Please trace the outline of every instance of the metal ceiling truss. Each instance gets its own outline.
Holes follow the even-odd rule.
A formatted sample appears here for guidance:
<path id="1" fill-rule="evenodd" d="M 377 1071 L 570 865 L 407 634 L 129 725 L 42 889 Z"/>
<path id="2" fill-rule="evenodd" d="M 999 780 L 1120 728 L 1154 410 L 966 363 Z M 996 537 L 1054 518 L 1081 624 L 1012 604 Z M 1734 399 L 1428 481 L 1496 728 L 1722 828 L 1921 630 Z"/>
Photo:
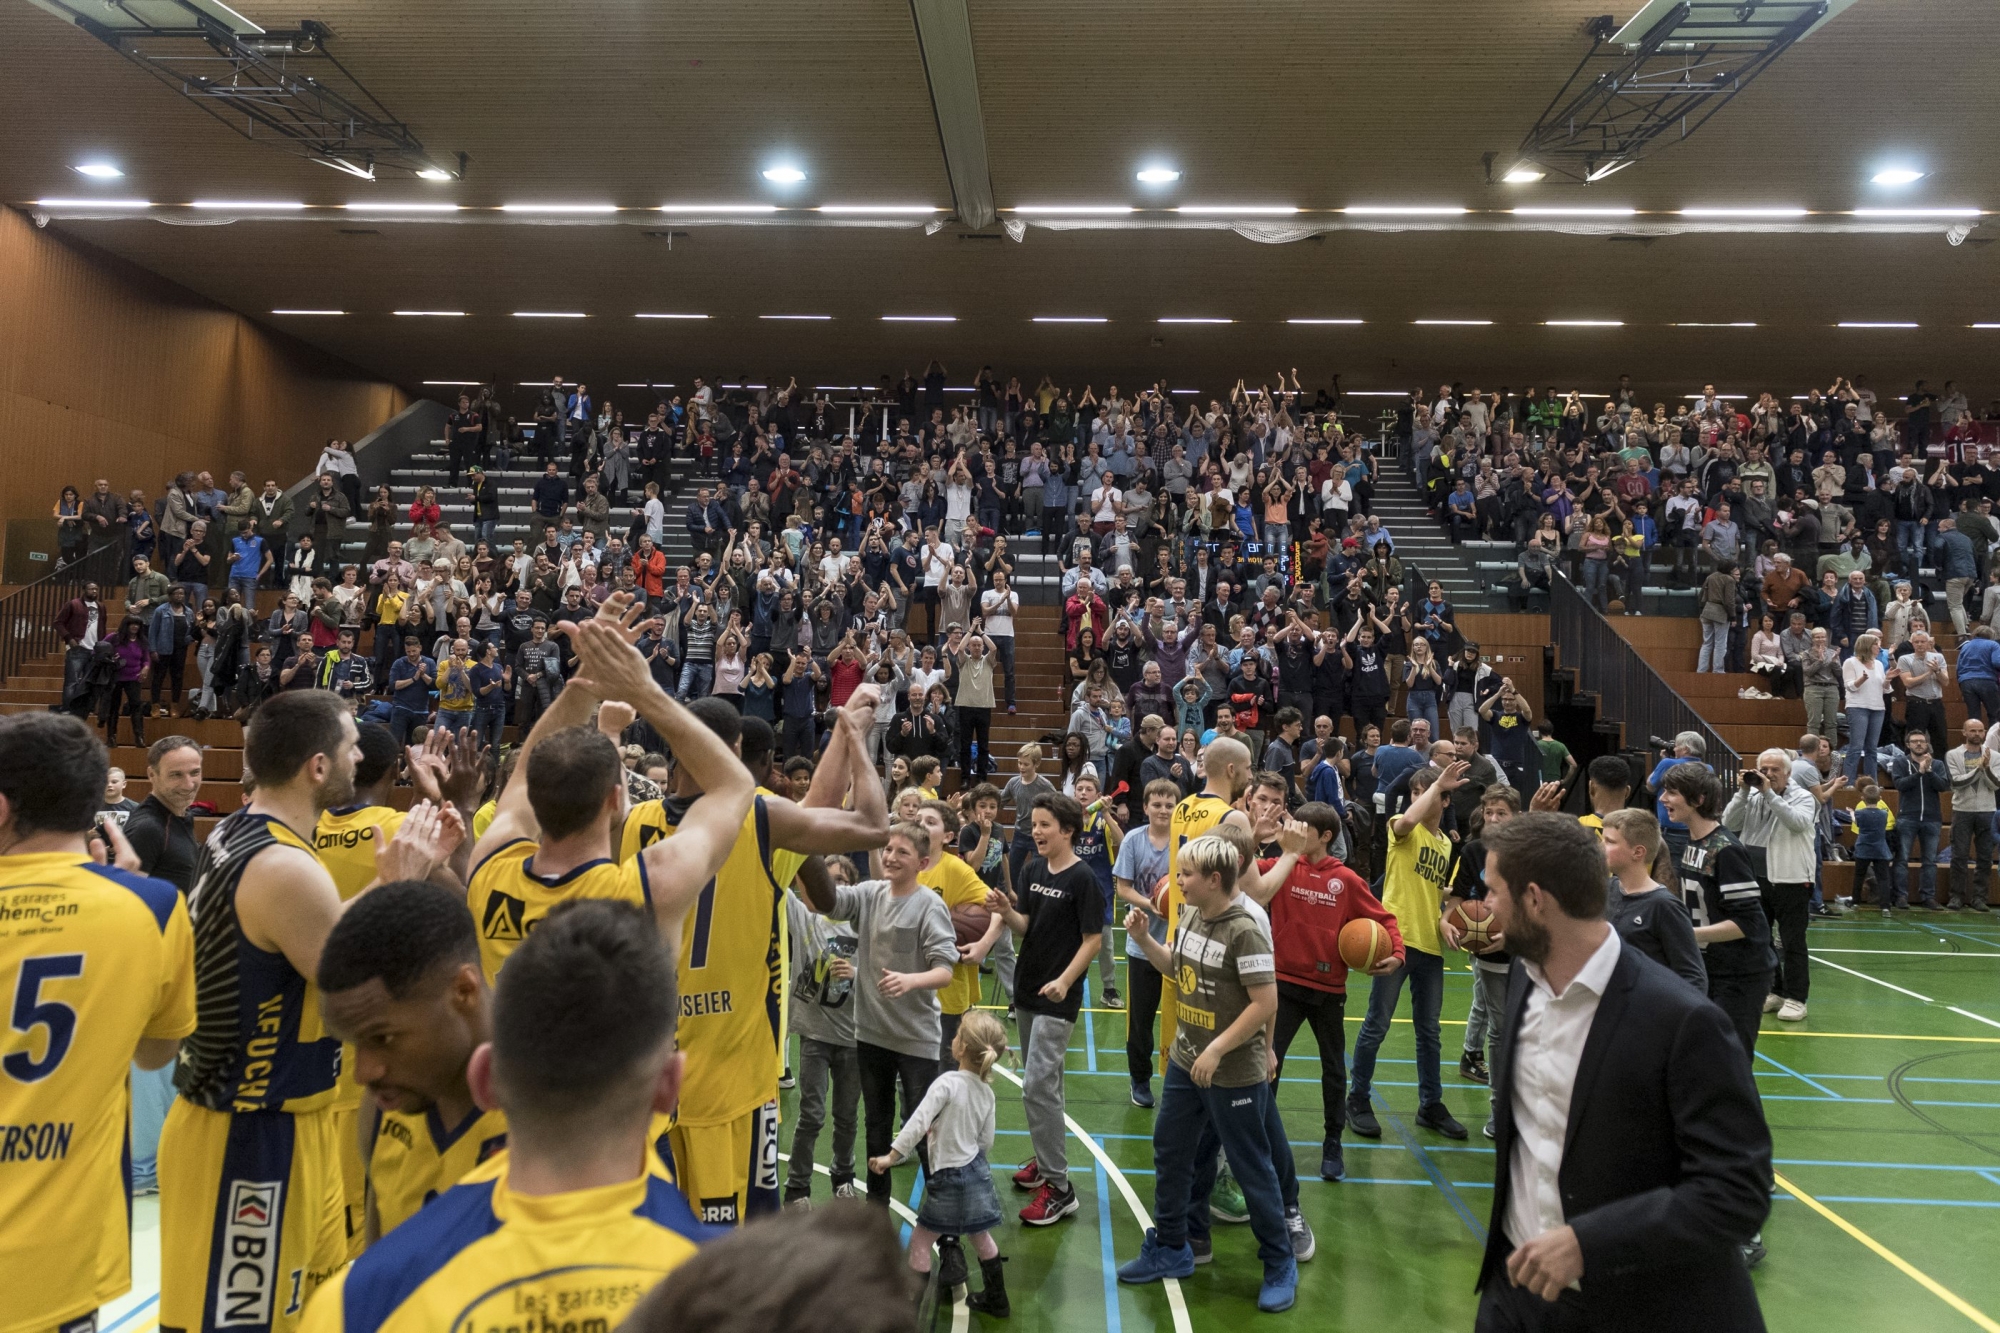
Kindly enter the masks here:
<path id="1" fill-rule="evenodd" d="M 96 0 L 95 12 L 56 0 L 40 5 L 62 15 L 242 135 L 358 177 L 373 179 L 377 168 L 462 175 L 464 158 L 447 167 L 433 159 L 419 140 L 327 48 L 333 33 L 326 25 L 307 19 L 294 31 L 265 32 L 219 5 L 188 0 Z"/>
<path id="2" fill-rule="evenodd" d="M 1608 20 L 1596 20 L 1588 27 L 1594 43 L 1522 144 L 1519 158 L 1574 183 L 1593 183 L 1635 163 L 1664 136 L 1675 135 L 1659 148 L 1688 138 L 1830 12 L 1829 0 L 1680 0 L 1633 42 L 1617 41 Z"/>

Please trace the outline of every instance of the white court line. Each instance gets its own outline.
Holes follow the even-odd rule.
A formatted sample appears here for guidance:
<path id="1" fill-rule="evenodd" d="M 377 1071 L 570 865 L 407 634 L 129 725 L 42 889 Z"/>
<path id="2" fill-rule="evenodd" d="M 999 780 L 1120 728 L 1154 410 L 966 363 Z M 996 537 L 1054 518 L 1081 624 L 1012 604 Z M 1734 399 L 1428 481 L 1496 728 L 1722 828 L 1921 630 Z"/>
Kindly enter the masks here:
<path id="1" fill-rule="evenodd" d="M 1965 1017 L 1993 1027 L 2000 1028 L 2000 1023 L 1994 1020 L 1963 1009 L 1956 1006 L 1946 1006 L 1950 1011 Z"/>
<path id="2" fill-rule="evenodd" d="M 1841 948 L 1816 948 L 1809 951 L 1814 956 L 1827 954 L 1909 956 L 1934 957 L 1945 958 L 2000 959 L 2000 951 L 1983 953 L 1958 951 L 1933 951 Z"/>
<path id="3" fill-rule="evenodd" d="M 1822 959 L 1823 965 L 1884 987 L 1927 1003 L 1936 1003 L 1931 997 L 1882 980 L 1843 965 Z"/>
<path id="4" fill-rule="evenodd" d="M 1143 1229 L 1151 1227 L 1154 1219 L 1141 1203 L 1126 1177 L 1093 1137 L 1065 1112 L 1064 1118 L 1069 1131 L 1082 1141 L 1116 1186 Z M 1169 1303 L 1175 1333 L 1192 1333 L 1192 1327 L 1179 1280 L 1167 1277 L 1163 1282 Z M 1021 1078 L 1003 1066 L 995 1064 L 994 1071 L 1019 1087 L 1023 1085 Z"/>

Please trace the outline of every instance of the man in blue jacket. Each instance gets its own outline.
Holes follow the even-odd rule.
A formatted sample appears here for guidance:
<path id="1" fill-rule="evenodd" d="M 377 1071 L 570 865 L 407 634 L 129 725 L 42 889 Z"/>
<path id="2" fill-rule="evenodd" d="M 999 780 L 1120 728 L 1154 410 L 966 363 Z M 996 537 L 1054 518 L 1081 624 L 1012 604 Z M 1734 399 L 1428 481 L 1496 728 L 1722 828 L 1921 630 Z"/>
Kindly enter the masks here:
<path id="1" fill-rule="evenodd" d="M 1961 641 L 1956 666 L 1960 690 L 1969 715 L 1989 725 L 2000 720 L 2000 647 L 1991 628 L 1983 625 L 1974 629 L 1971 637 Z"/>
<path id="2" fill-rule="evenodd" d="M 1967 629 L 1966 594 L 1978 578 L 1977 555 L 1972 539 L 1958 529 L 1952 515 L 1937 520 L 1940 574 L 1944 577 L 1947 605 L 1956 633 L 1963 638 Z"/>
<path id="3" fill-rule="evenodd" d="M 1906 756 L 1896 761 L 1891 774 L 1900 799 L 1896 830 L 1900 835 L 1900 859 L 1906 867 L 1915 851 L 1920 865 L 1920 879 L 1910 878 L 1907 895 L 1910 907 L 1939 912 L 1946 909 L 1936 901 L 1936 864 L 1942 817 L 1942 798 L 1951 788 L 1950 774 L 1943 760 L 1933 752 L 1929 733 L 1913 729 L 1906 737 Z"/>

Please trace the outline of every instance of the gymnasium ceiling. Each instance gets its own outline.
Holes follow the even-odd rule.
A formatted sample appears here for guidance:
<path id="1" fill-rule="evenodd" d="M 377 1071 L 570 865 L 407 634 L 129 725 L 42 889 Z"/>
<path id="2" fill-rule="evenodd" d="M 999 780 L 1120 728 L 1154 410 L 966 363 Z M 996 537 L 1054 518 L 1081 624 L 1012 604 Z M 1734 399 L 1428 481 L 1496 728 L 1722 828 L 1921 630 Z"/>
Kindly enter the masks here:
<path id="1" fill-rule="evenodd" d="M 1114 228 L 1031 225 L 1018 245 L 993 226 L 835 225 L 816 204 L 935 204 L 951 220 L 954 190 L 909 0 L 774 0 L 536 5 L 514 0 L 242 0 L 241 12 L 274 31 L 312 17 L 333 27 L 335 53 L 441 162 L 470 154 L 463 180 L 355 179 L 239 136 L 86 34 L 22 0 L 0 0 L 0 200 L 134 196 L 176 206 L 200 199 L 305 201 L 306 214 L 238 219 L 174 207 L 114 220 L 55 215 L 59 235 L 119 256 L 396 382 L 581 377 L 597 386 L 672 381 L 867 383 L 940 356 L 959 385 L 980 365 L 1077 384 L 1162 379 L 1212 392 L 1296 366 L 1309 386 L 1339 371 L 1349 391 L 1445 380 L 1601 389 L 1627 371 L 1650 392 L 1786 390 L 1865 373 L 1885 396 L 1919 374 L 1996 395 L 2000 317 L 2000 157 L 1990 52 L 2000 48 L 2000 7 L 1983 0 L 1860 0 L 1789 51 L 1698 134 L 1592 186 L 1489 184 L 1500 173 L 1588 45 L 1580 25 L 1601 7 L 1581 0 L 1212 3 L 1207 0 L 964 0 L 994 204 L 1130 204 L 1145 209 Z M 1283 244 L 1185 225 L 1178 204 L 1290 204 L 1310 213 L 1251 224 L 1334 228 Z M 1946 244 L 1946 221 L 1862 222 L 1845 211 L 1880 206 L 1987 208 L 1965 245 Z M 1815 209 L 1769 230 L 1684 229 L 1680 208 Z M 650 211 L 664 203 L 779 203 L 794 211 L 729 224 Z M 609 202 L 631 211 L 569 222 L 491 211 L 504 203 Z M 1630 221 L 1523 219 L 1509 208 L 1608 206 L 1642 210 Z M 1386 204 L 1465 206 L 1466 217 L 1384 220 L 1333 210 Z M 384 217 L 340 204 L 456 201 L 460 215 Z M 1880 166 L 1909 161 L 1929 174 L 1896 192 L 1869 182 Z M 781 158 L 808 172 L 805 184 L 780 190 L 759 175 Z M 99 157 L 119 164 L 126 179 L 91 183 L 70 168 Z M 1161 160 L 1184 174 L 1165 189 L 1139 185 L 1133 172 Z M 1841 321 L 1915 322 L 1917 329 L 1838 329 Z M 396 317 L 397 309 L 465 310 L 464 318 Z M 1547 320 L 1623 320 L 1623 327 L 1548 327 Z M 885 323 L 883 315 L 941 315 L 956 323 Z M 703 320 L 636 320 L 639 312 L 707 313 Z M 1103 317 L 1101 324 L 1034 324 L 1045 315 Z M 513 311 L 585 312 L 584 319 L 519 318 Z M 342 316 L 273 316 L 278 309 L 344 309 Z M 1490 326 L 1415 325 L 1423 319 L 1488 319 Z M 1361 325 L 1288 325 L 1300 318 L 1361 319 Z M 827 321 L 765 321 L 769 314 L 831 314 Z"/>

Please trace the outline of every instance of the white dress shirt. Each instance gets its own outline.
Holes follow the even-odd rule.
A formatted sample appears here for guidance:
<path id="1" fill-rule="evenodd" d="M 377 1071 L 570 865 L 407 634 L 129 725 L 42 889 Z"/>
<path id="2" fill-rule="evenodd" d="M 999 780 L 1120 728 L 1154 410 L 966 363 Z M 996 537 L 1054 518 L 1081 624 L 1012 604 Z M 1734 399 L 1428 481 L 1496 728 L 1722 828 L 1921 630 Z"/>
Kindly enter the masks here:
<path id="1" fill-rule="evenodd" d="M 1509 1057 L 1516 1136 L 1509 1161 L 1511 1191 L 1504 1232 L 1516 1247 L 1566 1224 L 1559 1183 L 1572 1095 L 1579 1064 L 1603 993 L 1619 960 L 1622 938 L 1607 926 L 1604 941 L 1560 995 L 1553 993 L 1540 966 L 1522 960 L 1531 982 L 1517 1036 Z"/>

